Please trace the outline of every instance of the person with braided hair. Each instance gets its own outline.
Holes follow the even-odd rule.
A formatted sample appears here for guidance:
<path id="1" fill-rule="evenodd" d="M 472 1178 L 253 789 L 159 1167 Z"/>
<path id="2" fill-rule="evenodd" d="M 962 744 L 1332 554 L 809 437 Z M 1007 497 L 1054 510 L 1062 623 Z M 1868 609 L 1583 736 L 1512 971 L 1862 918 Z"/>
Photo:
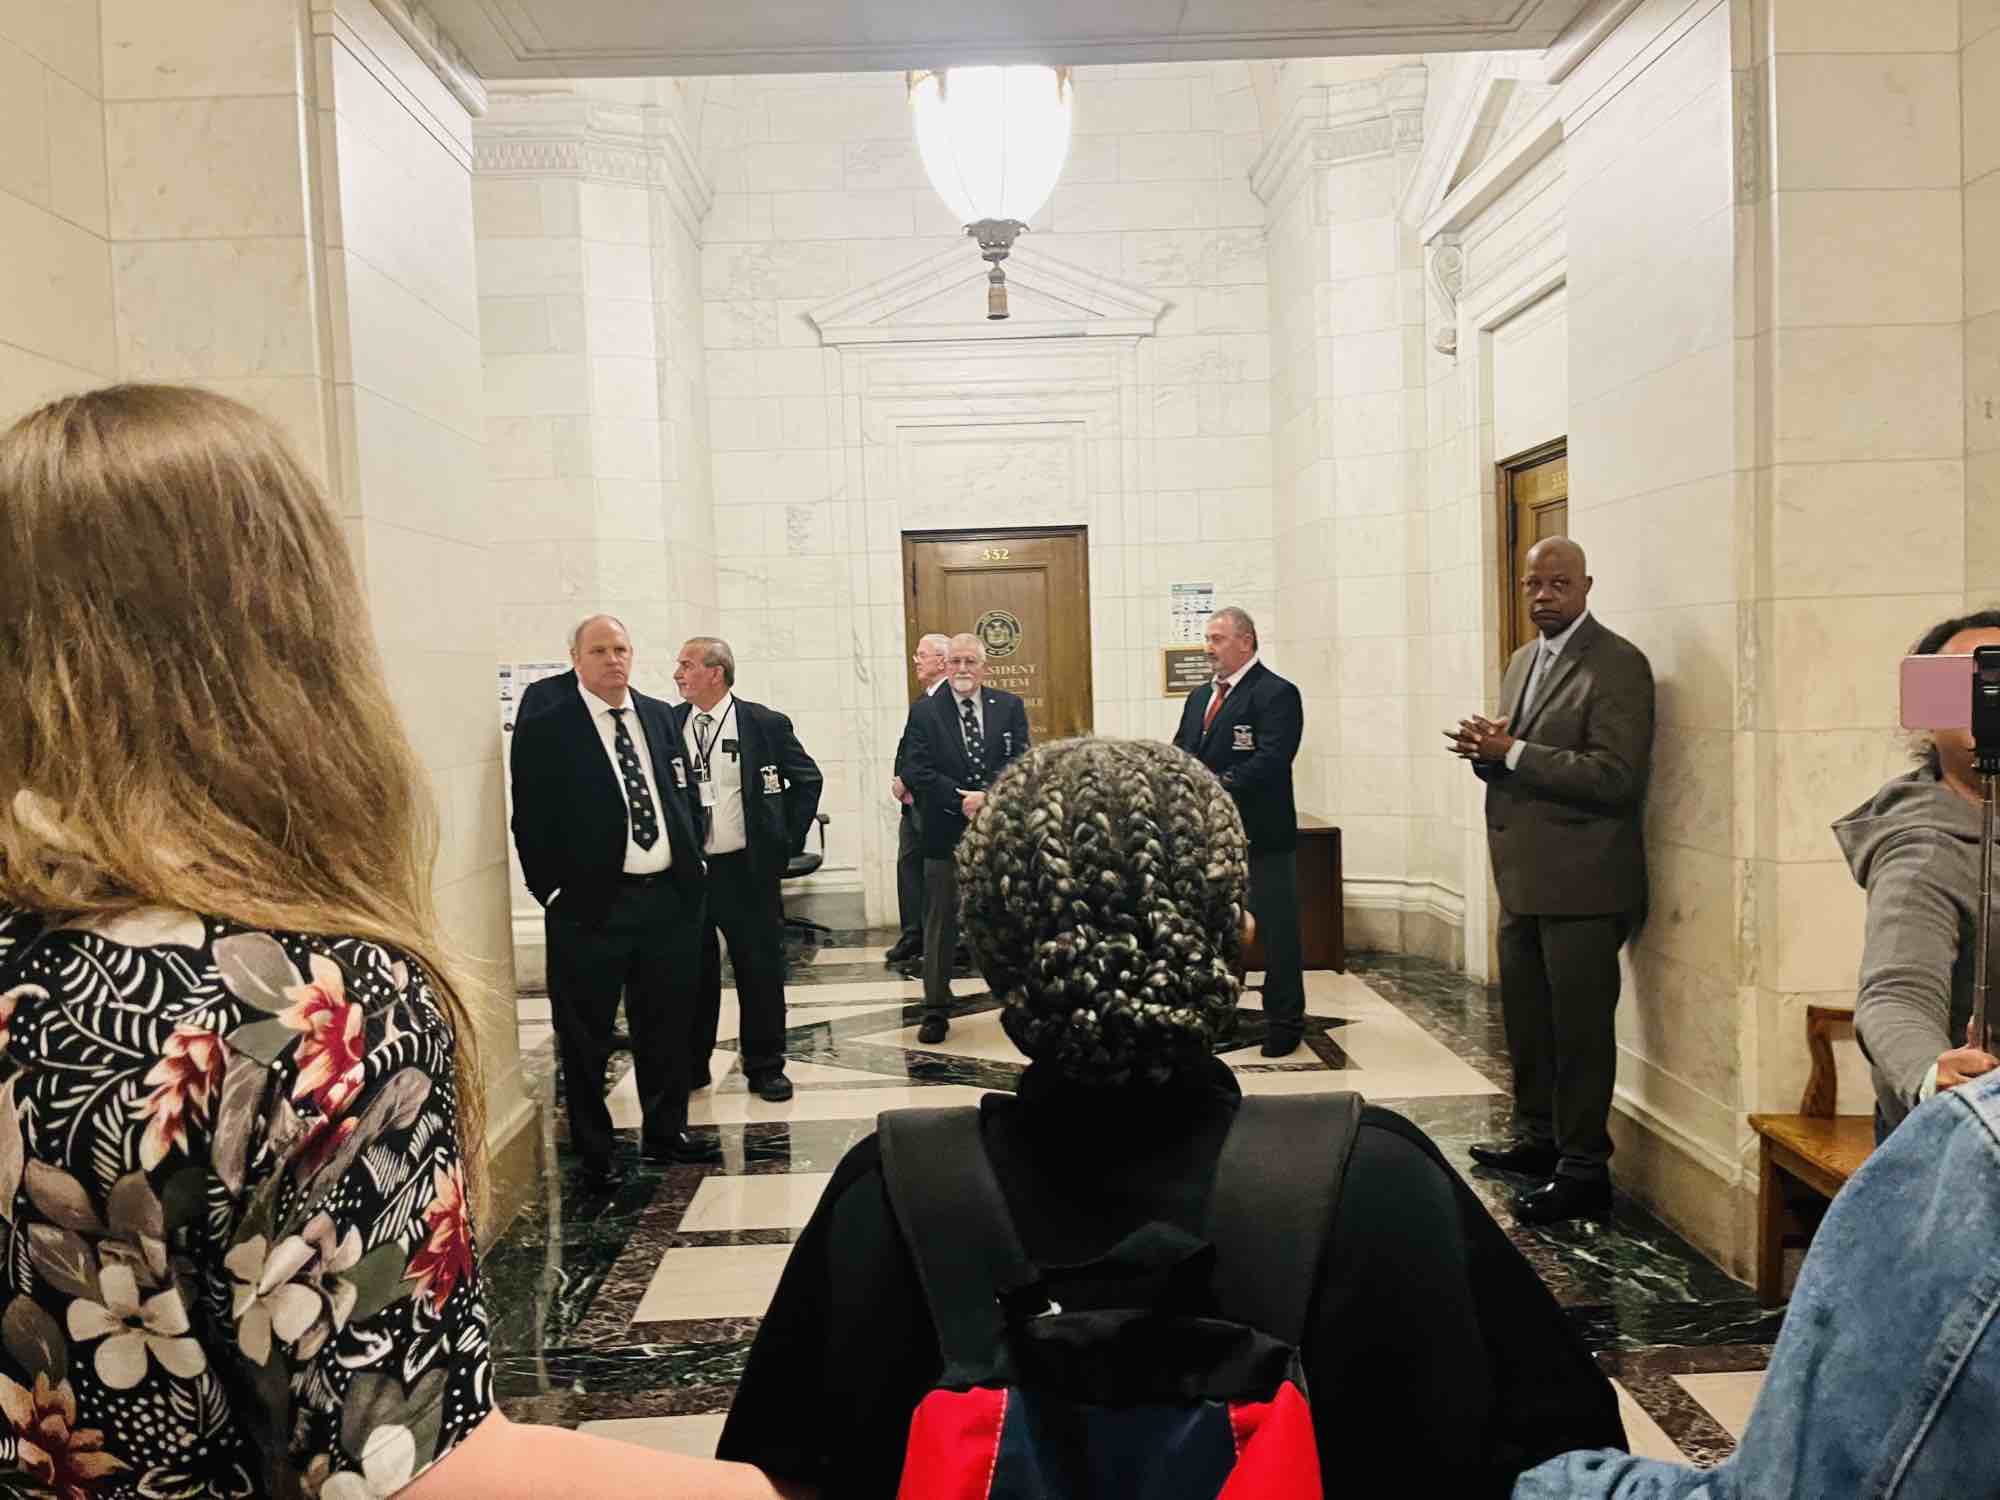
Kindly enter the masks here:
<path id="1" fill-rule="evenodd" d="M 1243 1099 L 1234 1073 L 1216 1057 L 1239 998 L 1235 966 L 1244 937 L 1249 838 L 1230 792 L 1194 758 L 1161 744 L 1086 738 L 1037 747 L 999 773 L 954 853 L 963 932 L 1001 1010 L 1003 1030 L 1029 1060 L 1015 1095 L 989 1094 L 980 1103 L 978 1135 L 1025 1251 L 1037 1265 L 1082 1267 L 1150 1224 L 1203 1233 L 1225 1143 Z M 1612 1391 L 1537 1275 L 1420 1130 L 1390 1110 L 1363 1108 L 1314 1285 L 1301 1353 L 1321 1471 L 1356 1493 L 1422 1491 L 1472 1497 L 1505 1497 L 1520 1471 L 1571 1448 L 1624 1445 Z M 847 1152 L 798 1241 L 758 1332 L 716 1453 L 835 1496 L 897 1495 L 913 1413 L 944 1372 L 939 1336 L 889 1196 L 879 1133 Z M 1267 1170 L 1295 1180 L 1316 1142 L 1302 1139 Z"/>

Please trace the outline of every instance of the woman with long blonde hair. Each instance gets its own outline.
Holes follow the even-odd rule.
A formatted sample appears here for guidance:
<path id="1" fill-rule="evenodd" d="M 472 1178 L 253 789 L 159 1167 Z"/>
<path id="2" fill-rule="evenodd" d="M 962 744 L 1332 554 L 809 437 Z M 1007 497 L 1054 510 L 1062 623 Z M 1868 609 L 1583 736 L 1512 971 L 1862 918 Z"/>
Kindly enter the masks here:
<path id="1" fill-rule="evenodd" d="M 0 1459 L 56 1495 L 518 1496 L 778 1494 L 760 1473 L 504 1421 L 494 1404 L 475 1229 L 483 1196 L 483 1086 L 476 1043 L 482 985 L 442 942 L 430 891 L 437 825 L 424 774 L 392 709 L 338 518 L 269 422 L 244 405 L 197 389 L 124 385 L 48 403 L 0 435 L 0 673 L 15 706 L 0 715 L 0 1399 Z"/>

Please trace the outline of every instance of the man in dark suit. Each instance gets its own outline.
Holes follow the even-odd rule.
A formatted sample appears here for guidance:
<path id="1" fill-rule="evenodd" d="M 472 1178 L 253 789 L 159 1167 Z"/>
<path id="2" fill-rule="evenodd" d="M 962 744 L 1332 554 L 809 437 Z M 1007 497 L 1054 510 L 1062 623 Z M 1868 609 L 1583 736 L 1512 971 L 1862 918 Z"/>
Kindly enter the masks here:
<path id="1" fill-rule="evenodd" d="M 527 886 L 544 908 L 551 1010 L 565 1083 L 572 1142 L 589 1183 L 609 1182 L 614 1137 L 604 1087 L 615 1010 L 625 990 L 643 1124 L 642 1145 L 650 1159 L 678 1162 L 717 1161 L 719 1148 L 686 1134 L 688 1025 L 693 1009 L 704 880 L 688 772 L 668 705 L 630 689 L 633 647 L 621 622 L 603 614 L 582 621 L 571 637 L 578 691 L 515 724 L 510 759 L 514 801 L 513 830 Z"/>
<path id="2" fill-rule="evenodd" d="M 904 778 L 920 808 L 925 862 L 924 1015 L 919 1042 L 933 1045 L 947 1037 L 952 999 L 950 987 L 958 930 L 958 897 L 954 853 L 970 821 L 985 803 L 986 790 L 1002 769 L 1029 749 L 1029 726 L 1021 697 L 985 686 L 986 648 L 976 635 L 962 634 L 950 638 L 946 661 L 946 686 L 912 705 L 904 736 Z"/>
<path id="3" fill-rule="evenodd" d="M 817 811 L 823 778 L 784 714 L 734 695 L 735 663 L 730 646 L 716 637 L 695 637 L 681 647 L 673 678 L 685 701 L 673 710 L 691 772 L 707 867 L 707 916 L 702 933 L 700 987 L 690 1042 L 690 1084 L 705 1088 L 718 1026 L 721 980 L 721 940 L 726 940 L 735 977 L 740 1017 L 739 1046 L 743 1070 L 750 1087 L 768 1102 L 783 1102 L 795 1092 L 784 1071 L 785 1009 L 781 877 L 792 856 L 803 848 Z"/>
<path id="4" fill-rule="evenodd" d="M 1217 774 L 1237 805 L 1248 836 L 1250 852 L 1248 900 L 1266 958 L 1263 1005 L 1267 1026 L 1262 1055 L 1279 1058 L 1295 1051 L 1303 1035 L 1304 989 L 1296 875 L 1297 821 L 1291 769 L 1303 734 L 1303 704 L 1298 688 L 1260 663 L 1256 625 L 1246 611 L 1230 605 L 1211 614 L 1203 637 L 1214 680 L 1188 694 L 1174 745 L 1199 759 Z"/>
<path id="5" fill-rule="evenodd" d="M 1654 724 L 1654 682 L 1645 654 L 1589 616 L 1587 599 L 1592 583 L 1581 547 L 1559 536 L 1540 541 L 1529 551 L 1522 583 L 1539 636 L 1516 651 L 1502 679 L 1503 718 L 1469 717 L 1446 736 L 1485 784 L 1489 848 L 1500 899 L 1499 950 L 1503 1012 L 1515 1080 L 1516 1140 L 1473 1146 L 1472 1157 L 1484 1165 L 1541 1176 L 1546 1181 L 1515 1199 L 1516 1219 L 1533 1224 L 1608 1213 L 1611 1205 L 1608 1121 L 1617 1067 L 1613 1016 L 1620 989 L 1619 949 L 1643 916 L 1646 894 L 1642 817 Z"/>
<path id="6" fill-rule="evenodd" d="M 924 949 L 924 860 L 920 810 L 904 776 L 908 743 L 908 722 L 896 749 L 891 789 L 893 798 L 901 805 L 897 859 L 897 887 L 900 927 L 899 939 L 885 954 L 885 964 L 895 968 L 920 960 Z M 921 699 L 935 694 L 943 682 L 950 637 L 940 633 L 928 633 L 920 638 L 912 659 Z"/>

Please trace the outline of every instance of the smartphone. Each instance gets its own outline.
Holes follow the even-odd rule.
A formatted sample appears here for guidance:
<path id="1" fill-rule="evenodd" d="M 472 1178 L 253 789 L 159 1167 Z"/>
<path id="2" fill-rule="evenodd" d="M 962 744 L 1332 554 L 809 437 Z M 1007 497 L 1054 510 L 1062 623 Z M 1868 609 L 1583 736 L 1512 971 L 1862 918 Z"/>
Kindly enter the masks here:
<path id="1" fill-rule="evenodd" d="M 1971 728 L 1975 656 L 1934 654 L 1906 656 L 1901 661 L 1901 724 L 1905 730 L 1966 729 Z"/>

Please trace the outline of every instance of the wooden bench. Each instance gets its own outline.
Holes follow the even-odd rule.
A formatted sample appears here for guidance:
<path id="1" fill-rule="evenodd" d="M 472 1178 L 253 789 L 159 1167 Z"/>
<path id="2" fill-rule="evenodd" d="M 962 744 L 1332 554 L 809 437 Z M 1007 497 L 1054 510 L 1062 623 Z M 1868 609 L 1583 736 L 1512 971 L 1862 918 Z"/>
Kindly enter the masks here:
<path id="1" fill-rule="evenodd" d="M 1832 1043 L 1854 1037 L 1853 1011 L 1847 1008 L 1808 1006 L 1807 1037 L 1812 1067 L 1798 1114 L 1751 1114 L 1748 1121 L 1760 1138 L 1761 1163 L 1756 1290 L 1765 1307 L 1779 1304 L 1785 1248 L 1807 1243 L 1811 1237 L 1787 1197 L 1795 1183 L 1830 1201 L 1871 1152 L 1874 1145 L 1874 1116 L 1836 1114 L 1837 1076 Z"/>

